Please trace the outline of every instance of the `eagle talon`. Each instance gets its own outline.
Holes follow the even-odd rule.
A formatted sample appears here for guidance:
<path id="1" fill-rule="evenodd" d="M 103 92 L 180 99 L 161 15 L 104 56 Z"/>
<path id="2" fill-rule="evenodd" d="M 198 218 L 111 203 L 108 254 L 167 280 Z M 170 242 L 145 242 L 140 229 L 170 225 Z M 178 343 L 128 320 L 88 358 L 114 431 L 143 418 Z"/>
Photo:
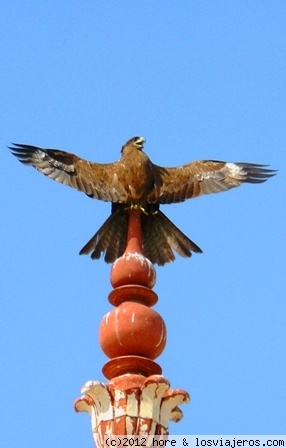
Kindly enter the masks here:
<path id="1" fill-rule="evenodd" d="M 124 208 L 125 211 L 132 210 L 139 210 L 144 214 L 148 216 L 148 214 L 144 208 L 144 207 L 138 204 L 135 204 L 131 203 L 129 207 Z"/>

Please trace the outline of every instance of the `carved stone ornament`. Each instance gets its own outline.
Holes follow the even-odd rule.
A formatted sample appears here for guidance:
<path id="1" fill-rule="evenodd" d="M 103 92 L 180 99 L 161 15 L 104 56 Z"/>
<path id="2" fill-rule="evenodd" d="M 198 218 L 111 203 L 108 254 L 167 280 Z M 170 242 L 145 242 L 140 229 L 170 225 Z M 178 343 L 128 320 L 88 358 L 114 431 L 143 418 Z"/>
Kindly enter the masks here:
<path id="1" fill-rule="evenodd" d="M 141 375 L 133 374 L 126 374 L 117 377 L 105 384 L 95 381 L 89 381 L 83 386 L 81 391 L 83 395 L 75 401 L 75 410 L 78 412 L 84 411 L 89 413 L 91 418 L 92 431 L 95 443 L 98 448 L 104 448 L 104 436 L 125 435 L 168 435 L 168 421 L 178 422 L 184 415 L 177 406 L 181 404 L 189 402 L 189 394 L 185 391 L 178 389 L 170 389 L 170 384 L 167 379 L 160 375 L 152 375 L 147 378 Z"/>

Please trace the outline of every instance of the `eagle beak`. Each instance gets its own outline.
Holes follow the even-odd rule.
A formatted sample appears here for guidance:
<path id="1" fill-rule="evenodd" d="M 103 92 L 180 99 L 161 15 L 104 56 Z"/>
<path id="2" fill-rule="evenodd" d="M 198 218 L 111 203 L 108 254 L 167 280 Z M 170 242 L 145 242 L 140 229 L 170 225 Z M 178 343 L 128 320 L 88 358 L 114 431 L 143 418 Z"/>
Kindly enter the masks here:
<path id="1" fill-rule="evenodd" d="M 136 146 L 140 149 L 142 149 L 145 142 L 146 142 L 145 138 L 141 137 L 137 136 L 139 137 L 134 137 L 133 140 Z"/>

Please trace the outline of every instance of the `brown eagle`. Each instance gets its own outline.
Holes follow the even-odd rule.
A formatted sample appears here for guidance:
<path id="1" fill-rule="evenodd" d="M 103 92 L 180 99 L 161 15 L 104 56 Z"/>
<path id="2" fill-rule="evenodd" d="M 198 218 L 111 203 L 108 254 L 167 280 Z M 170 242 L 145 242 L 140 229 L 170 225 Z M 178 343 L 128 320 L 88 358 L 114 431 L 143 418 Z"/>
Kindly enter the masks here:
<path id="1" fill-rule="evenodd" d="M 193 252 L 203 252 L 200 248 L 177 228 L 159 209 L 160 205 L 181 202 L 205 194 L 221 192 L 239 186 L 243 183 L 262 183 L 275 174 L 275 170 L 267 169 L 265 165 L 246 163 L 232 163 L 210 160 L 196 161 L 182 166 L 169 168 L 163 167 L 153 164 L 147 155 L 143 152 L 144 138 L 136 136 L 126 142 L 121 151 L 121 157 L 117 162 L 105 164 L 93 163 L 80 158 L 73 154 L 64 151 L 52 149 L 46 149 L 24 144 L 14 144 L 10 148 L 13 154 L 24 164 L 31 165 L 48 177 L 83 192 L 91 198 L 112 202 L 111 214 L 101 227 L 85 246 L 81 249 L 80 254 L 91 254 L 91 259 L 97 259 L 105 252 L 105 262 L 113 262 L 122 255 L 126 247 L 126 243 L 128 223 L 128 209 L 136 207 L 142 210 L 141 217 L 143 248 L 144 255 L 154 264 L 162 265 L 175 259 L 173 250 L 184 257 L 190 257 Z"/>

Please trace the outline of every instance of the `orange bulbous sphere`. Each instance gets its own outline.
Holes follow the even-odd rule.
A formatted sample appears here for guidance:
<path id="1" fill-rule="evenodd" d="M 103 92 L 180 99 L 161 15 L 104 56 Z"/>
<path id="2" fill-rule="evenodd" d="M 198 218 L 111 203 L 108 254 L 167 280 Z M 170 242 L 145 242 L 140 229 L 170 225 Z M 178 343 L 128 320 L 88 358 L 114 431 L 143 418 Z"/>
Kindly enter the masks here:
<path id="1" fill-rule="evenodd" d="M 154 267 L 152 263 L 145 257 L 141 254 L 137 252 L 138 253 L 125 253 L 124 255 L 114 262 L 113 266 L 112 266 L 110 278 L 113 288 L 116 288 L 120 286 L 133 284 L 137 285 L 141 285 L 150 288 L 154 286 L 156 279 L 156 272 Z"/>
<path id="2" fill-rule="evenodd" d="M 145 305 L 135 302 L 125 301 L 105 315 L 100 325 L 99 334 L 100 345 L 105 354 L 110 358 L 129 355 L 135 355 L 145 357 L 153 360 L 159 356 L 165 348 L 166 342 L 166 327 L 163 319 L 157 312 Z"/>

